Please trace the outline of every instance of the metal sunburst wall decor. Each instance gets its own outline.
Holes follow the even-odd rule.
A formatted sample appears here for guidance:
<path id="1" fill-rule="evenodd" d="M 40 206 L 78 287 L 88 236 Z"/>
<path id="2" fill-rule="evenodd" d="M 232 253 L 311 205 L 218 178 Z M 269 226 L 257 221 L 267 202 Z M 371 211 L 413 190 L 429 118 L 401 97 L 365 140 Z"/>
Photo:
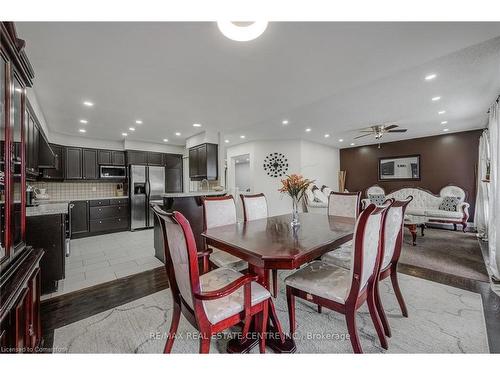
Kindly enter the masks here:
<path id="1" fill-rule="evenodd" d="M 276 153 L 271 153 L 265 158 L 263 166 L 264 169 L 270 177 L 281 177 L 285 175 L 288 170 L 288 161 L 284 154 L 275 152 Z"/>

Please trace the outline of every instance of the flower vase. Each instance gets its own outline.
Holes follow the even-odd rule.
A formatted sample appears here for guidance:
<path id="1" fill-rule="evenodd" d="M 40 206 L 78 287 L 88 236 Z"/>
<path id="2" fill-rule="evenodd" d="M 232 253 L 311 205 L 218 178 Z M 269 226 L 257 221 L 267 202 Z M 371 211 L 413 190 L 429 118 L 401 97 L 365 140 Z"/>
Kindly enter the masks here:
<path id="1" fill-rule="evenodd" d="M 291 226 L 293 227 L 297 227 L 300 225 L 299 218 L 299 213 L 298 209 L 299 205 L 299 200 L 296 198 L 298 197 L 292 197 L 292 217 Z"/>

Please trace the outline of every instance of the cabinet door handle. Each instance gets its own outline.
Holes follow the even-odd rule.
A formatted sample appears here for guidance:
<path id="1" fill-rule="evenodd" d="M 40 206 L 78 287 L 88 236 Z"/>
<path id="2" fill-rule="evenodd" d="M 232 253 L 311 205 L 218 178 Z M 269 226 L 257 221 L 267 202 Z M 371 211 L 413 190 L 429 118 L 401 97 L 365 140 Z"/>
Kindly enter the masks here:
<path id="1" fill-rule="evenodd" d="M 100 224 L 102 224 L 102 221 L 99 221 Z"/>
<path id="2" fill-rule="evenodd" d="M 29 326 L 28 332 L 30 336 L 33 336 L 35 332 L 34 331 L 32 322 Z"/>
<path id="3" fill-rule="evenodd" d="M 102 208 L 97 209 L 100 211 L 102 211 Z"/>

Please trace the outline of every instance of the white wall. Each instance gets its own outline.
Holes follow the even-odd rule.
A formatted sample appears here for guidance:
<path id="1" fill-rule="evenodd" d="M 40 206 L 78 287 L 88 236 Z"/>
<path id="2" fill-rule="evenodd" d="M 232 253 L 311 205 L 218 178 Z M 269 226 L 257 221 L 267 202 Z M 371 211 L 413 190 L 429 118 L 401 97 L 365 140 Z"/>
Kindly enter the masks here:
<path id="1" fill-rule="evenodd" d="M 277 215 L 291 212 L 291 199 L 278 192 L 280 185 L 280 178 L 274 178 L 267 175 L 263 168 L 263 161 L 269 153 L 279 152 L 287 156 L 289 167 L 287 174 L 299 173 L 310 179 L 316 179 L 319 183 L 331 186 L 337 190 L 337 179 L 339 168 L 339 149 L 314 143 L 297 140 L 290 141 L 258 141 L 245 143 L 227 148 L 228 178 L 228 191 L 234 194 L 235 182 L 235 165 L 232 159 L 237 156 L 248 154 L 250 161 L 249 170 L 250 186 L 253 193 L 264 193 L 268 201 L 270 215 Z"/>
<path id="2" fill-rule="evenodd" d="M 246 191 L 247 189 L 251 189 L 250 178 L 250 163 L 248 162 L 243 162 L 245 163 L 240 162 L 240 163 L 235 164 L 235 186 L 241 191 Z"/>

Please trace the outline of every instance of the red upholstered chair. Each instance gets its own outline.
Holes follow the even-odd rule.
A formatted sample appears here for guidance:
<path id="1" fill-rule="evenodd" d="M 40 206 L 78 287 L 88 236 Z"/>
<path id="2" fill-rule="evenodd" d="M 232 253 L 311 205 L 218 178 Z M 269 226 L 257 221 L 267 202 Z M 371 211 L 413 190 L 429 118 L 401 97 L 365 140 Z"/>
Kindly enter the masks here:
<path id="1" fill-rule="evenodd" d="M 237 222 L 236 215 L 236 207 L 232 194 L 220 197 L 207 197 L 203 198 L 204 230 L 219 226 L 234 224 Z M 206 249 L 211 253 L 209 259 L 216 267 L 225 267 L 233 269 L 237 271 L 242 271 L 248 268 L 248 264 L 241 259 L 226 252 L 219 249 L 214 248 L 212 249 Z"/>
<path id="2" fill-rule="evenodd" d="M 250 274 L 245 275 L 229 268 L 218 268 L 202 275 L 199 272 L 196 244 L 190 224 L 182 214 L 176 211 L 167 214 L 156 205 L 152 208 L 159 220 L 163 232 L 166 269 L 173 300 L 173 314 L 169 333 L 164 352 L 170 353 L 172 348 L 180 319 L 181 312 L 192 325 L 200 331 L 200 353 L 209 353 L 211 336 L 244 321 L 243 338 L 247 336 L 253 316 L 258 316 L 255 322 L 256 331 L 260 333 L 259 337 L 260 353 L 265 352 L 265 335 L 268 318 L 268 307 L 272 300 L 268 290 L 256 282 L 258 276 Z"/>
<path id="3" fill-rule="evenodd" d="M 247 221 L 262 219 L 268 217 L 268 208 L 267 201 L 263 193 L 250 195 L 240 194 L 241 201 L 243 206 L 244 220 Z M 276 298 L 278 291 L 277 270 L 273 268 L 272 273 L 273 295 Z"/>
<path id="4" fill-rule="evenodd" d="M 305 267 L 288 276 L 285 280 L 290 323 L 290 334 L 293 335 L 295 331 L 295 298 L 299 297 L 317 305 L 325 307 L 345 315 L 352 346 L 355 353 L 361 353 L 362 351 L 356 326 L 356 313 L 366 300 L 371 318 L 376 330 L 382 347 L 387 349 L 387 340 L 378 313 L 376 305 L 374 287 L 378 282 L 378 274 L 383 251 L 385 218 L 387 207 L 377 207 L 371 203 L 358 217 L 353 238 L 354 248 L 353 264 L 350 270 L 335 265 L 320 261 L 313 261 Z"/>
<path id="5" fill-rule="evenodd" d="M 399 285 L 397 277 L 397 266 L 401 252 L 403 239 L 404 221 L 405 210 L 414 197 L 410 196 L 402 201 L 395 201 L 390 207 L 387 212 L 384 241 L 384 250 L 379 273 L 379 280 L 382 280 L 390 276 L 394 291 L 402 312 L 403 316 L 408 317 L 407 309 Z M 381 301 L 379 294 L 379 283 L 375 284 L 375 299 L 380 318 L 384 328 L 385 334 L 390 338 L 391 332 Z"/>

